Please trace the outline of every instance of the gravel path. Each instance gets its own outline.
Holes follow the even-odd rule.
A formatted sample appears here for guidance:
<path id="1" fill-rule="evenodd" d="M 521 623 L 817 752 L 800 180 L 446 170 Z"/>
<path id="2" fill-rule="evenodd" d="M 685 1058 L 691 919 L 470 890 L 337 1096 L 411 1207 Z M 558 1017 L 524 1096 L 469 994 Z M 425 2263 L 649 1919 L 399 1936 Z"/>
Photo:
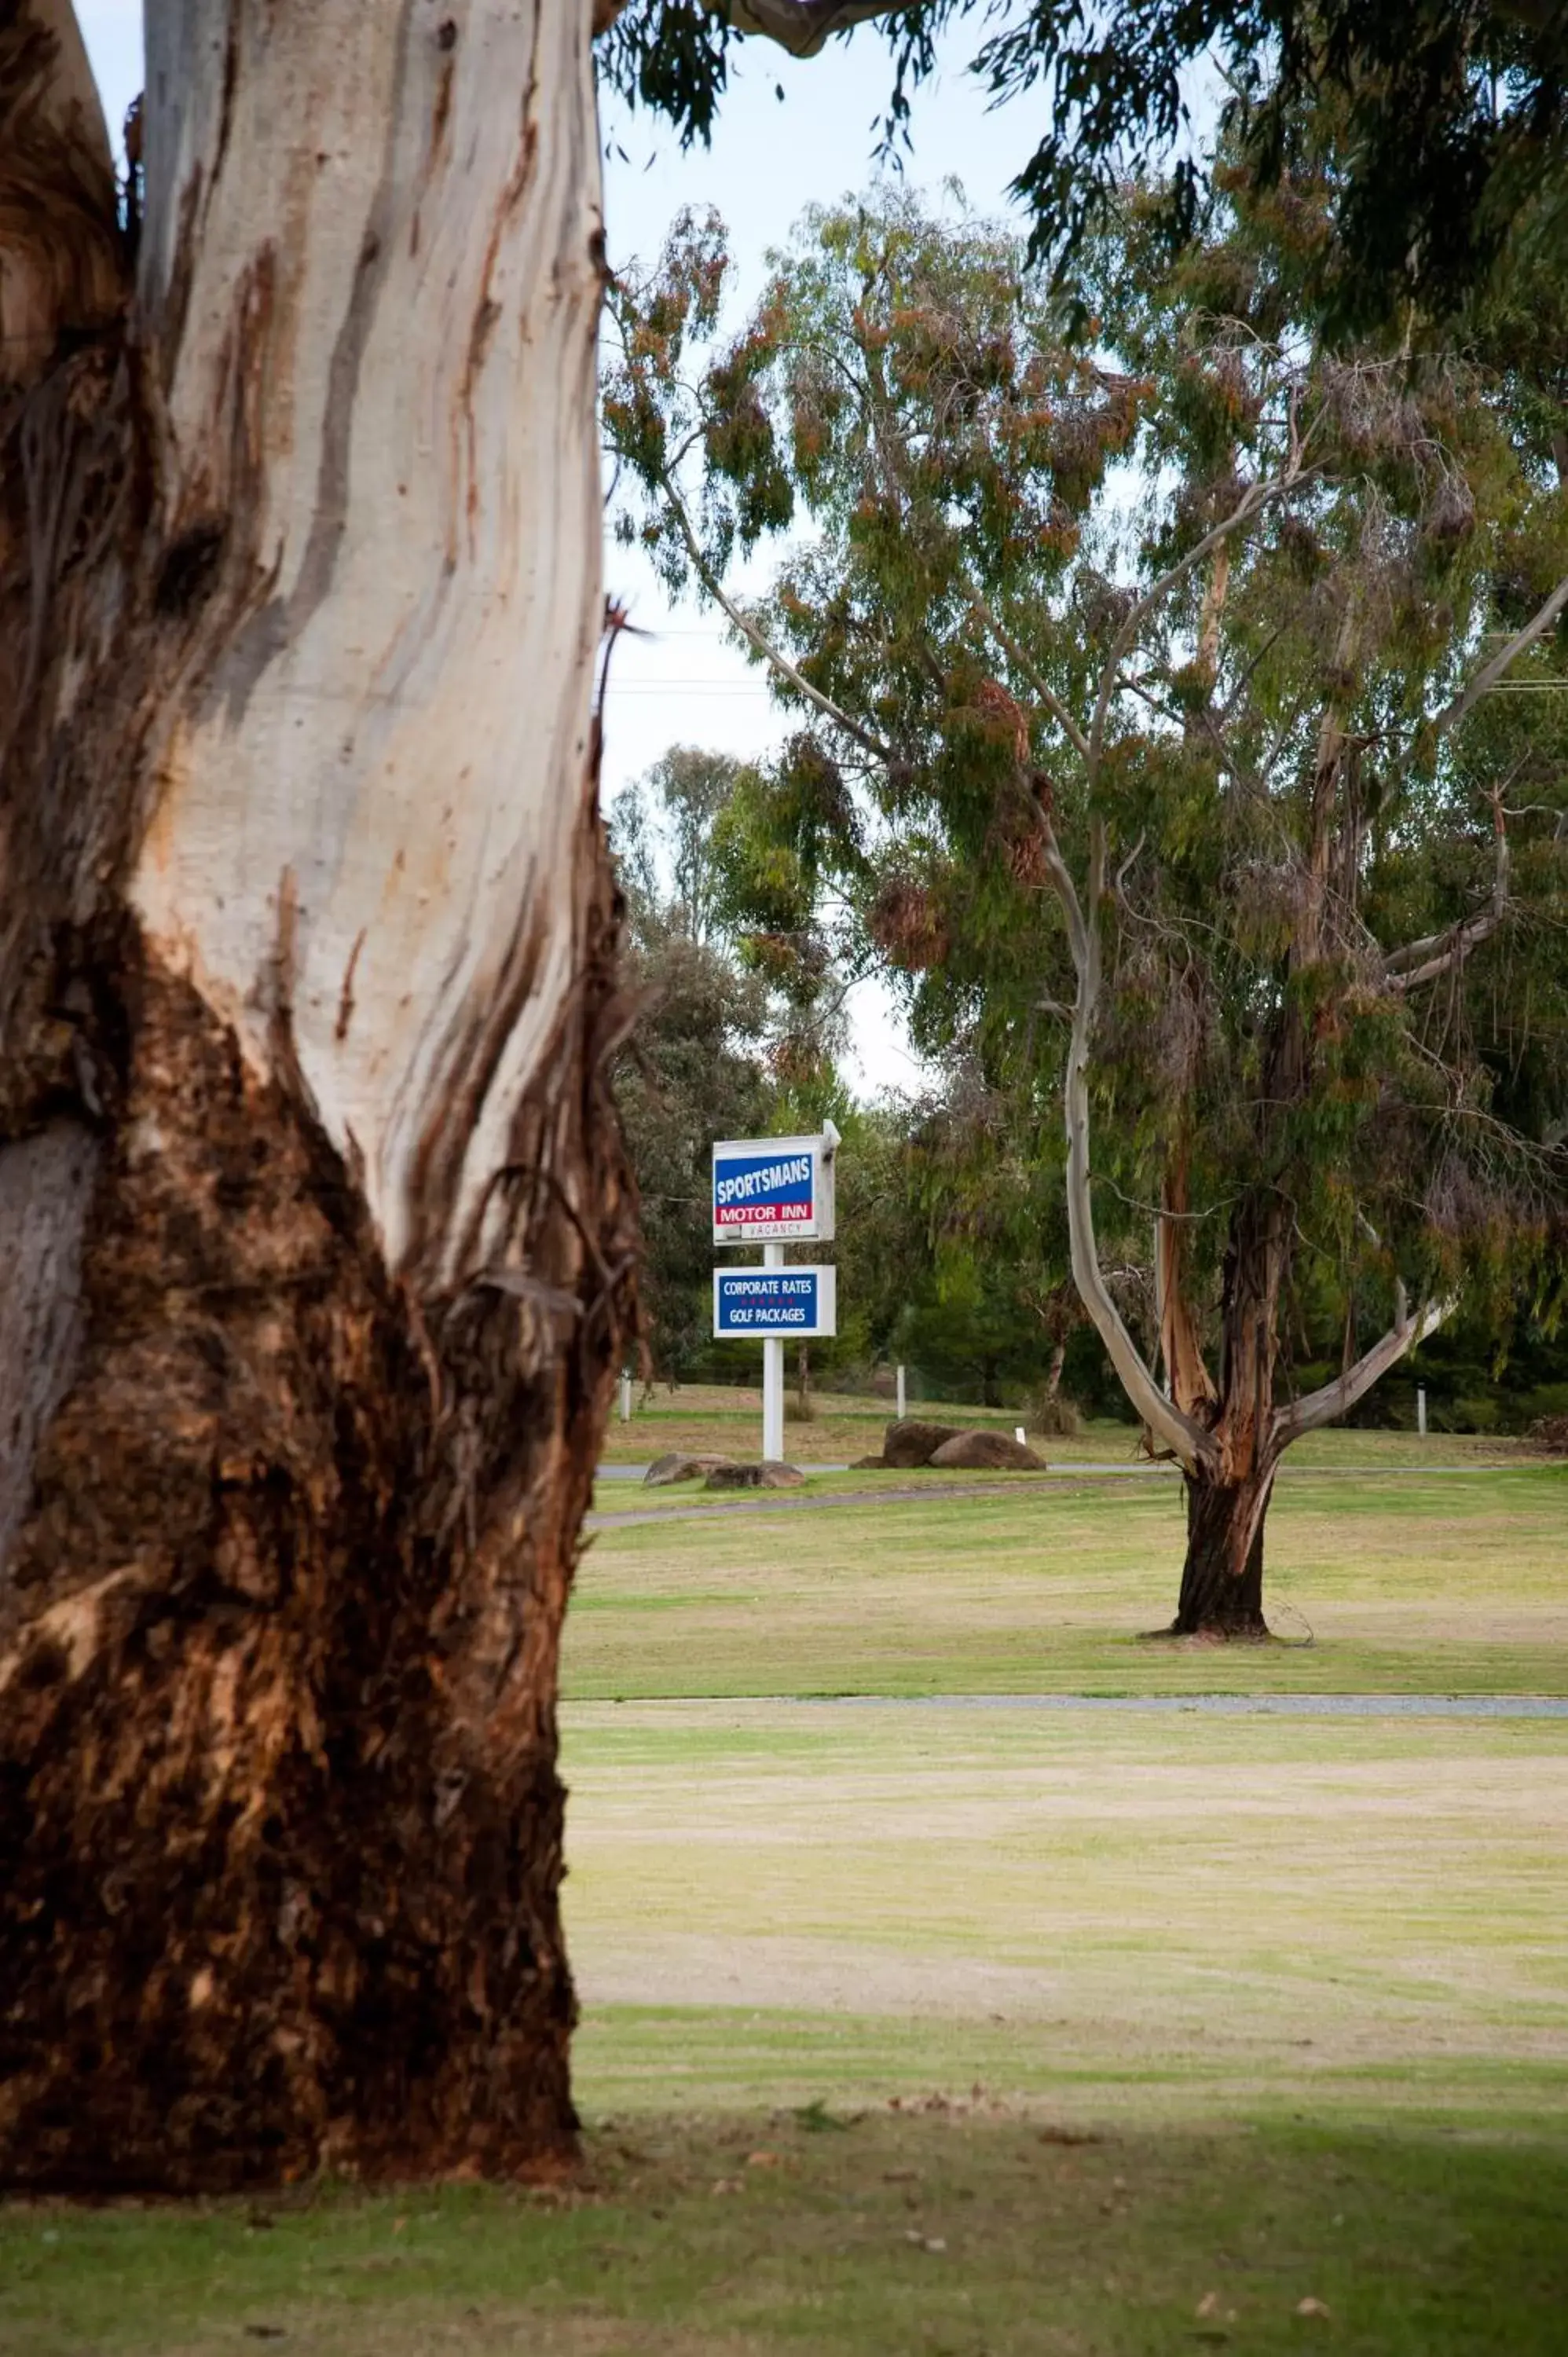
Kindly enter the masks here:
<path id="1" fill-rule="evenodd" d="M 1126 1468 L 1074 1465 L 1040 1472 L 1018 1472 L 962 1482 L 929 1480 L 900 1486 L 814 1494 L 793 1491 L 757 1491 L 731 1496 L 714 1494 L 709 1503 L 692 1501 L 668 1507 L 591 1512 L 585 1518 L 585 1529 L 595 1530 L 705 1520 L 735 1512 L 774 1512 L 882 1505 L 887 1501 L 993 1495 L 1074 1479 L 1101 1480 L 1109 1475 L 1143 1479 L 1169 1474 L 1176 1469 L 1158 1466 Z M 843 1468 L 813 1467 L 813 1473 L 847 1469 Z"/>
<path id="2" fill-rule="evenodd" d="M 1119 1695 L 1025 1693 L 899 1696 L 849 1695 L 768 1698 L 769 1707 L 811 1710 L 831 1707 L 878 1709 L 943 1708 L 979 1711 L 1019 1709 L 1056 1712 L 1169 1715 L 1186 1712 L 1209 1716 L 1356 1718 L 1402 1717 L 1568 1720 L 1568 1697 L 1529 1695 L 1436 1695 L 1358 1693 L 1284 1695 Z"/>

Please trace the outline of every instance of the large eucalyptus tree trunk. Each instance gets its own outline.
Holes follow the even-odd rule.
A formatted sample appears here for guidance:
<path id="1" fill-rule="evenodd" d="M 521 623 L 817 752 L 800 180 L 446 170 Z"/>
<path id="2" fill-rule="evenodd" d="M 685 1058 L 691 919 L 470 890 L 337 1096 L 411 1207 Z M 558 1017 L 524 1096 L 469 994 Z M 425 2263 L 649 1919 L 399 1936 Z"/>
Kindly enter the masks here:
<path id="1" fill-rule="evenodd" d="M 1169 1271 L 1165 1301 L 1166 1351 L 1175 1396 L 1206 1426 L 1213 1449 L 1185 1468 L 1187 1539 L 1173 1634 L 1260 1638 L 1268 1634 L 1262 1603 L 1264 1523 L 1277 1469 L 1274 1400 L 1279 1298 L 1288 1263 L 1288 1229 L 1282 1200 L 1273 1189 L 1246 1190 L 1232 1210 L 1222 1282 L 1219 1383 L 1212 1384 L 1197 1345 L 1196 1326 L 1185 1291 L 1179 1226 L 1173 1218 L 1162 1223 L 1176 1232 L 1165 1250 Z M 1175 1348 L 1169 1335 L 1183 1329 L 1184 1340 Z"/>
<path id="2" fill-rule="evenodd" d="M 1267 1636 L 1262 1599 L 1264 1521 L 1273 1475 L 1272 1467 L 1264 1475 L 1251 1473 L 1233 1479 L 1192 1472 L 1185 1476 L 1187 1539 L 1173 1634 L 1237 1638 Z"/>
<path id="3" fill-rule="evenodd" d="M 592 678 L 600 608 L 593 364 L 601 237 L 586 0 L 148 0 L 145 218 L 124 228 L 68 0 L 27 0 L 0 20 L 0 2180 L 40 2186 L 223 2186 L 312 2169 L 514 2169 L 569 2149 L 571 1991 L 557 1910 L 562 1822 L 554 1724 L 557 1649 L 577 1536 L 626 1323 L 633 1212 L 607 1092 L 616 917 L 596 807 Z"/>

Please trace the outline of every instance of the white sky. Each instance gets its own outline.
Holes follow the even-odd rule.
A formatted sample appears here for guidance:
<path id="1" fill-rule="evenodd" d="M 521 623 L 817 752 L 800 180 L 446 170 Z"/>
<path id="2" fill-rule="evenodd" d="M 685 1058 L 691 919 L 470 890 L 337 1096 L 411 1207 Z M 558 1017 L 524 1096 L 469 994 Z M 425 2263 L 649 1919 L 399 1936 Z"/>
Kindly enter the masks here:
<path id="1" fill-rule="evenodd" d="M 710 148 L 680 149 L 667 124 L 605 102 L 607 231 L 612 265 L 653 257 L 682 206 L 715 204 L 730 228 L 738 307 L 760 291 L 767 247 L 782 242 L 803 208 L 864 189 L 891 77 L 888 50 L 867 31 L 803 64 L 758 41 L 743 47 Z M 605 785 L 609 800 L 674 742 L 691 742 L 747 757 L 766 751 L 783 733 L 761 677 L 726 641 L 721 621 L 693 604 L 672 609 L 640 557 L 612 544 L 606 547 L 606 584 L 650 636 L 618 642 L 607 699 Z M 908 176 L 921 186 L 957 177 L 975 210 L 1001 213 L 1007 182 L 1028 156 L 1038 113 L 1027 99 L 991 114 L 982 89 L 961 70 L 976 35 L 961 24 L 948 48 L 951 61 L 916 102 Z M 142 82 L 141 0 L 77 0 L 77 10 L 114 135 Z M 861 985 L 852 1002 L 850 1080 L 865 1092 L 913 1084 L 920 1075 L 896 1007 L 880 984 Z"/>

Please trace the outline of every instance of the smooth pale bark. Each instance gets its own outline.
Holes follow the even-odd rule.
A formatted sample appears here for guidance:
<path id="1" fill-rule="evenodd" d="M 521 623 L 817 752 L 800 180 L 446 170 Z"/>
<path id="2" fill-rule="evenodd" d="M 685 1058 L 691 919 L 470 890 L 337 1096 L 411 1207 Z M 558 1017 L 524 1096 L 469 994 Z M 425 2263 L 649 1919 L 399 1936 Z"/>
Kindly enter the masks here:
<path id="1" fill-rule="evenodd" d="M 118 280 L 60 280 L 54 325 L 5 388 L 19 458 L 0 479 L 0 1211 L 17 1282 L 0 1315 L 29 1368 L 0 1489 L 0 2180 L 35 2185 L 196 2187 L 277 2180 L 326 2163 L 363 2172 L 536 2167 L 572 2147 L 554 1705 L 559 1634 L 598 1441 L 626 1333 L 636 1217 L 604 1075 L 617 1033 L 616 913 L 596 806 L 593 671 L 600 613 L 593 348 L 602 265 L 588 10 L 557 0 L 152 0 L 145 130 L 146 205 L 136 266 L 110 211 L 91 216 Z M 79 117 L 82 154 L 50 200 L 70 222 L 103 162 Z M 24 92 L 0 78 L 0 202 Z"/>
<path id="2" fill-rule="evenodd" d="M 165 533 L 206 576 L 214 619 L 186 683 L 155 730 L 156 800 L 131 886 L 145 936 L 233 1030 L 248 1058 L 264 1070 L 277 988 L 288 990 L 298 1068 L 334 1146 L 362 1160 L 365 1195 L 390 1264 L 439 1282 L 473 1270 L 499 1234 L 500 1206 L 480 1217 L 521 1086 L 538 1062 L 575 978 L 574 909 L 556 881 L 567 872 L 589 752 L 589 685 L 601 607 L 593 356 L 599 285 L 596 151 L 581 11 L 571 6 L 371 7 L 373 32 L 350 38 L 344 7 L 212 8 L 206 0 L 167 0 L 148 16 L 148 225 L 142 250 L 140 308 L 162 366 L 169 440 Z"/>

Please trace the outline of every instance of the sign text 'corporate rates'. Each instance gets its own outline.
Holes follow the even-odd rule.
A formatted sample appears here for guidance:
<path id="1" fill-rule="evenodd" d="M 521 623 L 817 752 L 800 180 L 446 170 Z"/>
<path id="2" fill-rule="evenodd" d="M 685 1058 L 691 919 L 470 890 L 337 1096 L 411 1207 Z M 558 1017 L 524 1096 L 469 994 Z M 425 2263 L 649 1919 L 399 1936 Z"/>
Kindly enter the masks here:
<path id="1" fill-rule="evenodd" d="M 832 1336 L 836 1330 L 836 1270 L 830 1266 L 803 1266 L 780 1269 L 723 1269 L 714 1272 L 714 1338 L 789 1333 L 800 1338 Z"/>

